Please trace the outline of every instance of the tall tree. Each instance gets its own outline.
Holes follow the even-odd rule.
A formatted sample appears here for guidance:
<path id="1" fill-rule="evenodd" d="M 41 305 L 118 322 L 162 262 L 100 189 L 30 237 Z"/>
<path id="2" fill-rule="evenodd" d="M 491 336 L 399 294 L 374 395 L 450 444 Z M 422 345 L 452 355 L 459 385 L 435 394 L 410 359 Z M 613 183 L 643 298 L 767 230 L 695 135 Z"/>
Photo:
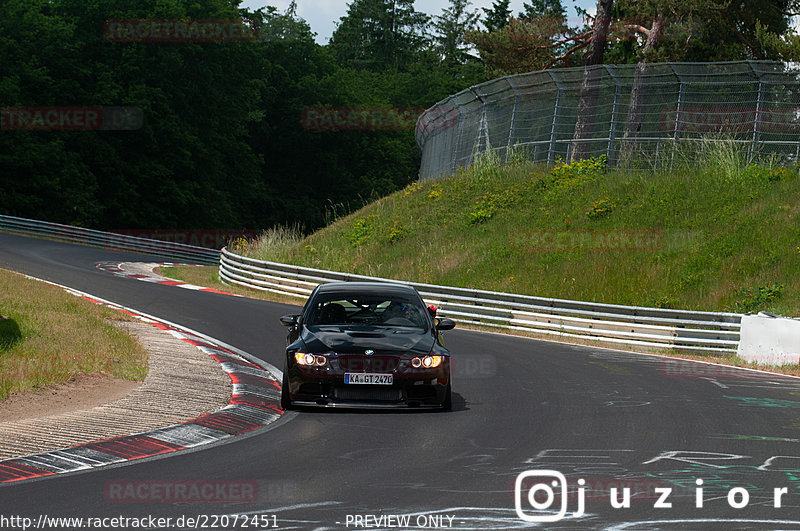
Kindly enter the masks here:
<path id="1" fill-rule="evenodd" d="M 348 6 L 348 12 L 340 21 L 328 45 L 341 66 L 377 71 L 382 71 L 387 69 L 404 70 L 413 62 L 417 53 L 421 51 L 426 43 L 425 27 L 429 19 L 427 15 L 414 9 L 414 0 L 354 0 Z"/>
<path id="2" fill-rule="evenodd" d="M 482 8 L 485 14 L 484 25 L 487 32 L 491 32 L 505 28 L 508 24 L 512 13 L 509 5 L 511 0 L 495 0 L 490 9 Z"/>
<path id="3" fill-rule="evenodd" d="M 577 119 L 573 137 L 577 142 L 573 143 L 572 149 L 571 160 L 582 160 L 591 152 L 591 144 L 584 141 L 592 137 L 596 113 L 596 108 L 599 92 L 598 82 L 601 78 L 601 72 L 596 66 L 603 63 L 603 57 L 609 32 L 613 0 L 598 0 L 594 19 L 592 32 L 587 49 L 583 57 L 584 73 L 577 112 Z"/>
<path id="4" fill-rule="evenodd" d="M 644 45 L 641 50 L 640 57 L 634 72 L 634 77 L 630 95 L 630 99 L 623 138 L 623 151 L 626 157 L 633 147 L 633 143 L 624 141 L 640 135 L 644 121 L 643 100 L 644 81 L 646 75 L 648 54 L 652 52 L 664 33 L 664 15 L 659 11 L 654 16 L 649 28 L 642 26 L 636 29 L 646 36 Z"/>
<path id="5" fill-rule="evenodd" d="M 541 17 L 530 19 L 512 18 L 506 27 L 489 32 L 473 30 L 467 33 L 467 42 L 475 45 L 485 66 L 487 76 L 496 77 L 530 71 L 547 69 L 555 65 L 569 66 L 575 52 L 586 46 L 588 33 L 581 34 L 565 25 L 562 19 Z"/>
<path id="6" fill-rule="evenodd" d="M 518 17 L 524 19 L 543 18 L 552 18 L 566 21 L 566 10 L 560 0 L 532 0 L 523 4 L 523 11 L 520 12 Z"/>
<path id="7" fill-rule="evenodd" d="M 479 19 L 479 14 L 475 11 L 469 11 L 470 0 L 450 0 L 450 6 L 443 9 L 441 14 L 434 17 L 433 26 L 435 30 L 434 41 L 437 53 L 443 65 L 447 68 L 452 69 L 473 59 L 468 52 L 470 46 L 466 41 L 466 33 L 475 27 Z"/>

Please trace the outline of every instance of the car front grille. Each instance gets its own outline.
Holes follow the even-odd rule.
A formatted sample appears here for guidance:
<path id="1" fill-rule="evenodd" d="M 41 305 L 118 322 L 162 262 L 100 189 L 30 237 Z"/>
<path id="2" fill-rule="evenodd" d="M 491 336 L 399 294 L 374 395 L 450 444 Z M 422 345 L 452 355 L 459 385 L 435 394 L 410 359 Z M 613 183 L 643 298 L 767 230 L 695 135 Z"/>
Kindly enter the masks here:
<path id="1" fill-rule="evenodd" d="M 347 400 L 370 401 L 381 401 L 394 402 L 402 400 L 402 390 L 395 388 L 384 388 L 336 387 L 333 391 L 334 399 Z"/>

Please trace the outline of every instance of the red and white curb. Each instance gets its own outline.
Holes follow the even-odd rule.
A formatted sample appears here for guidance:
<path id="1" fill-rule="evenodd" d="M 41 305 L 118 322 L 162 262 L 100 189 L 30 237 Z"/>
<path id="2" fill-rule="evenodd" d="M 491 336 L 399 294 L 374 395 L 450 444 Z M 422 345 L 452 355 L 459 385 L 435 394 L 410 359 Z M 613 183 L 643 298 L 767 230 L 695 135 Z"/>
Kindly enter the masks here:
<path id="1" fill-rule="evenodd" d="M 65 449 L 0 461 L 0 484 L 79 471 L 188 449 L 220 441 L 264 427 L 280 419 L 284 412 L 280 406 L 280 380 L 283 374 L 278 369 L 236 348 L 202 334 L 65 286 L 23 275 L 59 287 L 74 295 L 128 314 L 167 332 L 180 339 L 193 345 L 216 360 L 231 379 L 233 386 L 232 397 L 229 405 L 218 411 L 181 424 L 133 435 L 112 438 Z"/>
<path id="2" fill-rule="evenodd" d="M 171 267 L 175 266 L 188 267 L 198 267 L 194 264 L 166 263 L 137 263 L 115 262 L 100 262 L 95 266 L 101 270 L 113 274 L 120 277 L 127 278 L 163 285 L 178 287 L 185 289 L 221 294 L 240 297 L 240 295 L 230 293 L 206 287 L 190 284 L 160 276 L 152 272 L 153 268 L 158 267 Z"/>

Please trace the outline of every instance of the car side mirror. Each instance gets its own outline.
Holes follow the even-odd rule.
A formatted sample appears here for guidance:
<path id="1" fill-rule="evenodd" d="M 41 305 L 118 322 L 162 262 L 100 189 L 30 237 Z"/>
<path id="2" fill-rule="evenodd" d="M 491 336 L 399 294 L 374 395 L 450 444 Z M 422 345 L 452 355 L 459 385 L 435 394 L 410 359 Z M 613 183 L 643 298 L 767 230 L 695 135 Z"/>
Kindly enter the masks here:
<path id="1" fill-rule="evenodd" d="M 440 331 L 444 331 L 453 329 L 456 325 L 455 321 L 451 319 L 447 318 L 438 318 L 436 328 Z"/>
<path id="2" fill-rule="evenodd" d="M 280 318 L 281 324 L 288 327 L 297 325 L 300 315 L 285 315 Z"/>

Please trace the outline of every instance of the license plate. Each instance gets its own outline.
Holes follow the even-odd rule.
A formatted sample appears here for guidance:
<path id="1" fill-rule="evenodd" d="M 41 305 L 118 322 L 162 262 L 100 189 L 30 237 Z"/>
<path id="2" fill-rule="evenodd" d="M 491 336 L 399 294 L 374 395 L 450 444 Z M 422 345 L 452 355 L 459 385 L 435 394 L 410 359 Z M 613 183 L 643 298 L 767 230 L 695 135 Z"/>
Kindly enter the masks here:
<path id="1" fill-rule="evenodd" d="M 346 373 L 344 381 L 345 384 L 359 384 L 382 385 L 393 385 L 393 374 L 362 373 Z"/>

